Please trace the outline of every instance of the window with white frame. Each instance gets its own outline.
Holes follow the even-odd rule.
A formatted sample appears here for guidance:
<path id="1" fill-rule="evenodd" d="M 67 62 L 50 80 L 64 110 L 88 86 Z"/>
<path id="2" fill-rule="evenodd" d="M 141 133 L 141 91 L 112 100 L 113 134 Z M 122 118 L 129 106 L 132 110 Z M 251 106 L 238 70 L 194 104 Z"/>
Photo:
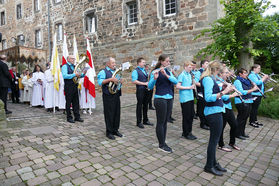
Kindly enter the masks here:
<path id="1" fill-rule="evenodd" d="M 63 0 L 54 0 L 54 3 L 59 3 Z"/>
<path id="2" fill-rule="evenodd" d="M 34 0 L 34 11 L 36 12 L 40 11 L 40 0 Z"/>
<path id="3" fill-rule="evenodd" d="M 35 47 L 41 47 L 42 45 L 42 41 L 41 30 L 36 30 L 35 33 Z"/>
<path id="4" fill-rule="evenodd" d="M 4 25 L 5 25 L 5 11 L 3 11 L 0 13 L 1 19 L 1 26 Z"/>
<path id="5" fill-rule="evenodd" d="M 175 15 L 177 12 L 177 1 L 175 0 L 164 0 L 164 16 L 168 16 Z"/>
<path id="6" fill-rule="evenodd" d="M 137 2 L 135 1 L 130 1 L 132 2 L 128 2 L 127 5 L 127 15 L 128 25 L 136 24 L 138 22 L 138 18 L 137 14 L 138 14 L 137 6 Z"/>
<path id="7" fill-rule="evenodd" d="M 86 28 L 86 32 L 91 33 L 97 32 L 96 31 L 96 17 L 94 13 L 92 12 L 87 14 L 86 15 L 85 20 Z"/>
<path id="8" fill-rule="evenodd" d="M 7 44 L 6 40 L 2 40 L 2 50 L 8 49 L 7 48 Z"/>
<path id="9" fill-rule="evenodd" d="M 21 19 L 22 17 L 22 9 L 21 4 L 17 4 L 16 9 L 16 11 L 17 19 Z"/>
<path id="10" fill-rule="evenodd" d="M 58 23 L 57 25 L 56 23 L 56 29 L 57 37 L 57 41 L 62 41 L 63 39 L 63 27 L 62 23 Z"/>

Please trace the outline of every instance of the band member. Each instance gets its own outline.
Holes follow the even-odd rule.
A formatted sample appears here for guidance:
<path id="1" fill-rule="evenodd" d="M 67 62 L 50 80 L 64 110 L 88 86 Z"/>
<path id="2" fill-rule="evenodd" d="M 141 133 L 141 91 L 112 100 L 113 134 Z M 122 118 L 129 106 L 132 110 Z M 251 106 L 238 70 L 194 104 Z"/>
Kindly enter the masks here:
<path id="1" fill-rule="evenodd" d="M 252 91 L 252 96 L 256 98 L 253 102 L 252 105 L 252 107 L 250 115 L 249 125 L 250 125 L 256 128 L 263 125 L 264 124 L 259 123 L 257 119 L 257 115 L 259 106 L 263 95 L 258 91 L 254 91 L 253 93 Z M 261 71 L 261 66 L 257 64 L 253 65 L 250 73 L 248 77 L 252 81 L 257 85 L 262 92 L 264 92 L 264 82 L 268 79 L 268 75 L 264 75 L 263 77 L 259 76 L 259 72 Z"/>
<path id="2" fill-rule="evenodd" d="M 175 87 L 174 83 L 172 86 L 172 90 L 173 94 L 172 92 L 173 97 L 171 101 L 171 106 L 170 115 L 167 121 L 167 122 L 172 123 L 176 120 L 176 118 L 175 120 L 172 116 L 173 105 L 174 101 L 174 85 Z M 177 74 L 175 73 L 174 69 L 171 69 L 172 74 L 177 78 Z"/>
<path id="3" fill-rule="evenodd" d="M 152 105 L 153 90 L 154 89 L 149 90 L 148 88 L 148 101 L 149 109 L 151 110 L 155 110 L 155 109 Z M 145 66 L 145 70 L 148 75 L 149 78 L 150 76 L 150 69 L 149 64 L 146 64 Z"/>
<path id="4" fill-rule="evenodd" d="M 225 96 L 222 97 L 225 108 L 225 113 L 221 114 L 223 115 L 223 128 L 219 141 L 219 145 L 218 149 L 222 150 L 226 152 L 231 152 L 231 149 L 225 147 L 224 141 L 223 138 L 224 129 L 226 125 L 227 121 L 229 123 L 230 127 L 230 137 L 229 146 L 236 150 L 240 150 L 240 148 L 235 145 L 235 142 L 237 126 L 238 125 L 234 115 L 234 113 L 232 109 L 231 101 L 230 99 L 238 95 L 235 91 L 233 94 L 229 95 L 229 97 L 225 97 Z M 225 82 L 229 76 L 230 72 L 229 71 L 226 67 L 223 66 L 223 68 L 221 68 L 217 83 L 220 87 L 221 90 L 223 90 L 226 86 Z"/>
<path id="5" fill-rule="evenodd" d="M 170 65 L 169 57 L 166 55 L 162 54 L 159 58 L 157 64 L 156 64 L 154 69 L 155 69 L 151 74 L 150 80 L 148 84 L 148 88 L 153 89 L 155 85 L 156 87 L 156 91 L 154 97 L 154 106 L 155 104 L 157 122 L 156 129 L 156 133 L 159 143 L 159 149 L 163 151 L 168 153 L 172 153 L 172 150 L 166 143 L 167 121 L 170 116 L 171 106 L 171 102 L 173 97 L 173 93 L 172 88 L 173 88 L 173 84 L 177 84 L 177 80 L 172 73 L 165 68 L 166 67 Z"/>
<path id="6" fill-rule="evenodd" d="M 10 71 L 11 77 L 12 75 L 12 80 L 11 87 L 12 93 L 11 98 L 12 96 L 12 102 L 15 103 L 19 103 L 19 81 L 18 81 L 20 76 L 18 75 L 20 74 L 16 73 L 16 67 L 12 67 Z"/>
<path id="7" fill-rule="evenodd" d="M 44 91 L 43 86 L 44 78 L 44 74 L 40 66 L 39 65 L 35 65 L 35 68 L 34 68 L 32 80 L 33 84 L 32 101 L 31 100 L 32 106 L 43 106 L 44 104 Z"/>
<path id="8" fill-rule="evenodd" d="M 6 63 L 6 57 L 5 55 L 1 55 L 0 58 L 0 98 L 3 102 L 4 103 L 4 107 L 6 114 L 11 114 L 12 112 L 7 109 L 7 101 L 8 89 L 11 85 L 11 82 L 12 78 L 10 73 L 9 72 L 8 67 Z"/>
<path id="9" fill-rule="evenodd" d="M 194 115 L 194 98 L 193 89 L 195 89 L 195 84 L 193 84 L 192 76 L 191 76 L 190 72 L 192 69 L 192 62 L 188 61 L 184 63 L 184 70 L 178 77 L 178 82 L 176 86 L 179 90 L 179 99 L 181 104 L 182 112 L 182 131 L 183 129 L 182 137 L 187 138 L 185 139 L 193 140 L 198 139 L 192 133 L 192 127 Z"/>
<path id="10" fill-rule="evenodd" d="M 216 61 L 212 61 L 208 66 L 208 67 L 202 75 L 201 78 L 201 86 L 206 105 L 204 110 L 204 114 L 209 125 L 210 131 L 210 135 L 209 142 L 207 150 L 207 161 L 204 170 L 209 173 L 220 176 L 224 174 L 221 172 L 226 172 L 227 170 L 219 165 L 216 159 L 216 147 L 223 129 L 223 119 L 221 114 L 225 112 L 225 108 L 221 97 L 230 97 L 224 94 L 228 93 L 232 90 L 231 86 L 226 87 L 223 91 L 221 91 L 216 81 L 216 77 L 222 67 L 220 63 Z"/>
<path id="11" fill-rule="evenodd" d="M 106 64 L 106 65 L 105 69 L 101 70 L 97 76 L 99 85 L 102 86 L 102 90 L 103 94 L 102 93 L 104 111 L 104 115 L 106 127 L 106 135 L 109 139 L 114 140 L 115 138 L 114 134 L 115 135 L 119 137 L 122 137 L 122 135 L 119 131 L 120 121 L 120 103 L 121 89 L 117 92 L 114 94 L 110 94 L 108 86 L 110 82 L 113 82 L 117 84 L 119 83 L 119 81 L 116 77 L 112 77 L 112 74 L 115 72 L 116 68 L 116 63 L 114 58 L 110 57 Z"/>
<path id="12" fill-rule="evenodd" d="M 202 129 L 209 130 L 209 127 L 206 121 L 204 113 L 205 103 L 205 101 L 203 97 L 201 96 L 202 94 L 200 79 L 201 76 L 204 71 L 207 67 L 209 63 L 207 60 L 202 60 L 201 63 L 201 68 L 200 68 L 198 73 L 196 74 L 195 79 L 197 87 L 197 94 L 198 92 L 197 101 L 197 113 L 200 119 L 200 126 Z"/>
<path id="13" fill-rule="evenodd" d="M 132 81 L 135 85 L 136 83 L 136 91 L 137 105 L 136 112 L 137 122 L 137 126 L 140 128 L 144 128 L 144 125 L 154 125 L 148 121 L 148 117 L 147 113 L 148 109 L 148 100 L 149 98 L 147 86 L 148 86 L 148 75 L 144 68 L 145 64 L 145 62 L 144 58 L 138 58 L 137 61 L 137 67 L 132 73 Z M 142 119 L 143 116 L 143 120 Z"/>
<path id="14" fill-rule="evenodd" d="M 75 65 L 75 56 L 71 55 L 70 54 L 67 58 L 67 63 L 62 66 L 62 73 L 64 80 L 64 88 L 66 100 L 66 105 L 67 121 L 71 123 L 75 123 L 75 121 L 81 122 L 85 121 L 84 120 L 80 118 L 79 109 L 79 104 L 78 85 L 73 80 L 74 77 L 84 77 L 84 74 L 76 73 L 74 73 Z M 74 121 L 73 119 L 70 108 L 71 104 L 72 104 L 74 116 L 75 117 Z"/>
<path id="15" fill-rule="evenodd" d="M 247 70 L 246 70 L 242 68 L 236 73 L 238 74 L 237 78 L 234 82 L 234 84 L 237 90 L 241 92 L 242 95 L 243 103 L 239 97 L 235 97 L 235 104 L 238 111 L 237 120 L 238 125 L 237 132 L 237 138 L 244 140 L 250 137 L 245 133 L 245 129 L 246 123 L 250 113 L 252 105 L 253 102 L 251 93 L 257 89 L 257 87 L 253 87 L 252 89 L 252 85 L 251 83 L 247 78 L 248 75 Z"/>

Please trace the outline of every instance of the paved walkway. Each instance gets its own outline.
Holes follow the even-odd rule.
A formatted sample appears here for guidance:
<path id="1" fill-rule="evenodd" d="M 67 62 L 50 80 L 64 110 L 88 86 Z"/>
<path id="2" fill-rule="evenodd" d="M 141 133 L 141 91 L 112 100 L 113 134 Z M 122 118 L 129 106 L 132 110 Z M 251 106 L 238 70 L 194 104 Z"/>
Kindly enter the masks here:
<path id="1" fill-rule="evenodd" d="M 167 142 L 173 149 L 175 153 L 167 154 L 158 150 L 158 145 L 155 133 L 155 126 L 142 129 L 136 128 L 135 105 L 136 101 L 135 95 L 129 94 L 121 97 L 121 123 L 120 130 L 125 136 L 112 141 L 105 137 L 105 128 L 101 97 L 98 93 L 97 104 L 97 109 L 93 111 L 93 115 L 82 115 L 86 122 L 71 124 L 65 122 L 65 115 L 59 112 L 53 115 L 40 108 L 31 108 L 22 104 L 9 104 L 8 108 L 14 112 L 9 118 L 8 128 L 0 130 L 0 185 L 134 185 L 266 185 L 279 185 L 279 121 L 266 118 L 260 118 L 260 122 L 264 123 L 264 127 L 256 129 L 247 126 L 247 132 L 250 136 L 249 140 L 241 141 L 237 139 L 237 144 L 244 150 L 227 153 L 217 150 L 218 161 L 229 170 L 223 177 L 216 177 L 203 171 L 206 159 L 206 151 L 209 132 L 199 128 L 198 120 L 194 120 L 193 133 L 199 140 L 191 141 L 181 138 L 181 111 L 177 95 L 175 101 L 173 115 L 176 120 L 173 124 L 168 123 Z M 155 111 L 148 111 L 151 122 L 155 123 Z M 226 143 L 229 139 L 228 126 L 224 135 Z"/>

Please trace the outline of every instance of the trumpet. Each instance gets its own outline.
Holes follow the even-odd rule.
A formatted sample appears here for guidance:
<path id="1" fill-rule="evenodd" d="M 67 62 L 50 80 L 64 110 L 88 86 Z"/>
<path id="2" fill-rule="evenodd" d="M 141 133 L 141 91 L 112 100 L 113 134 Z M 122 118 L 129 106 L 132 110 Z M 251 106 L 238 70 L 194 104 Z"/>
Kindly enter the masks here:
<path id="1" fill-rule="evenodd" d="M 274 83 L 278 83 L 279 82 L 273 79 L 272 80 L 272 76 L 276 75 L 273 73 L 267 76 L 269 77 L 267 81 L 274 82 Z M 260 75 L 263 76 L 268 75 L 262 72 L 260 72 Z"/>
<path id="2" fill-rule="evenodd" d="M 236 88 L 232 83 L 227 82 L 216 76 L 217 79 L 223 83 L 228 86 L 232 86 L 233 90 L 237 93 L 239 98 L 240 98 L 240 99 L 243 104 L 244 101 L 242 97 L 242 93 L 238 90 Z"/>

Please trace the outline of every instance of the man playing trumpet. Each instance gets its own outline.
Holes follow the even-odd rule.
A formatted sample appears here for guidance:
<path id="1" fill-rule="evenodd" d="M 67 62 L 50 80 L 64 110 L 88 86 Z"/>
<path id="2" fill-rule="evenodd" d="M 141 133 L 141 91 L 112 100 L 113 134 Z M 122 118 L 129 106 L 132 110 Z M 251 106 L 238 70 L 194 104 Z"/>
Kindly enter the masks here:
<path id="1" fill-rule="evenodd" d="M 74 73 L 75 65 L 75 56 L 71 55 L 70 54 L 67 58 L 67 63 L 62 66 L 62 73 L 64 80 L 64 88 L 66 101 L 66 105 L 67 121 L 71 123 L 75 123 L 75 121 L 82 122 L 83 122 L 83 119 L 80 118 L 79 109 L 79 104 L 78 85 L 73 80 L 74 77 L 84 77 L 84 73 L 80 74 L 81 73 Z M 75 119 L 73 120 L 70 109 L 71 103 L 72 105 Z"/>
<path id="2" fill-rule="evenodd" d="M 98 79 L 98 84 L 103 87 L 102 88 L 103 95 L 102 93 L 104 111 L 104 115 L 106 127 L 106 135 L 109 139 L 114 140 L 115 138 L 114 134 L 115 135 L 122 138 L 122 134 L 118 131 L 120 124 L 120 103 L 121 89 L 119 90 L 114 94 L 112 94 L 109 90 L 109 83 L 112 82 L 116 84 L 121 83 L 122 83 L 122 80 L 118 80 L 116 77 L 112 76 L 116 69 L 116 63 L 114 58 L 110 57 L 108 61 L 106 63 L 106 67 L 102 70 L 99 73 L 97 77 Z"/>

